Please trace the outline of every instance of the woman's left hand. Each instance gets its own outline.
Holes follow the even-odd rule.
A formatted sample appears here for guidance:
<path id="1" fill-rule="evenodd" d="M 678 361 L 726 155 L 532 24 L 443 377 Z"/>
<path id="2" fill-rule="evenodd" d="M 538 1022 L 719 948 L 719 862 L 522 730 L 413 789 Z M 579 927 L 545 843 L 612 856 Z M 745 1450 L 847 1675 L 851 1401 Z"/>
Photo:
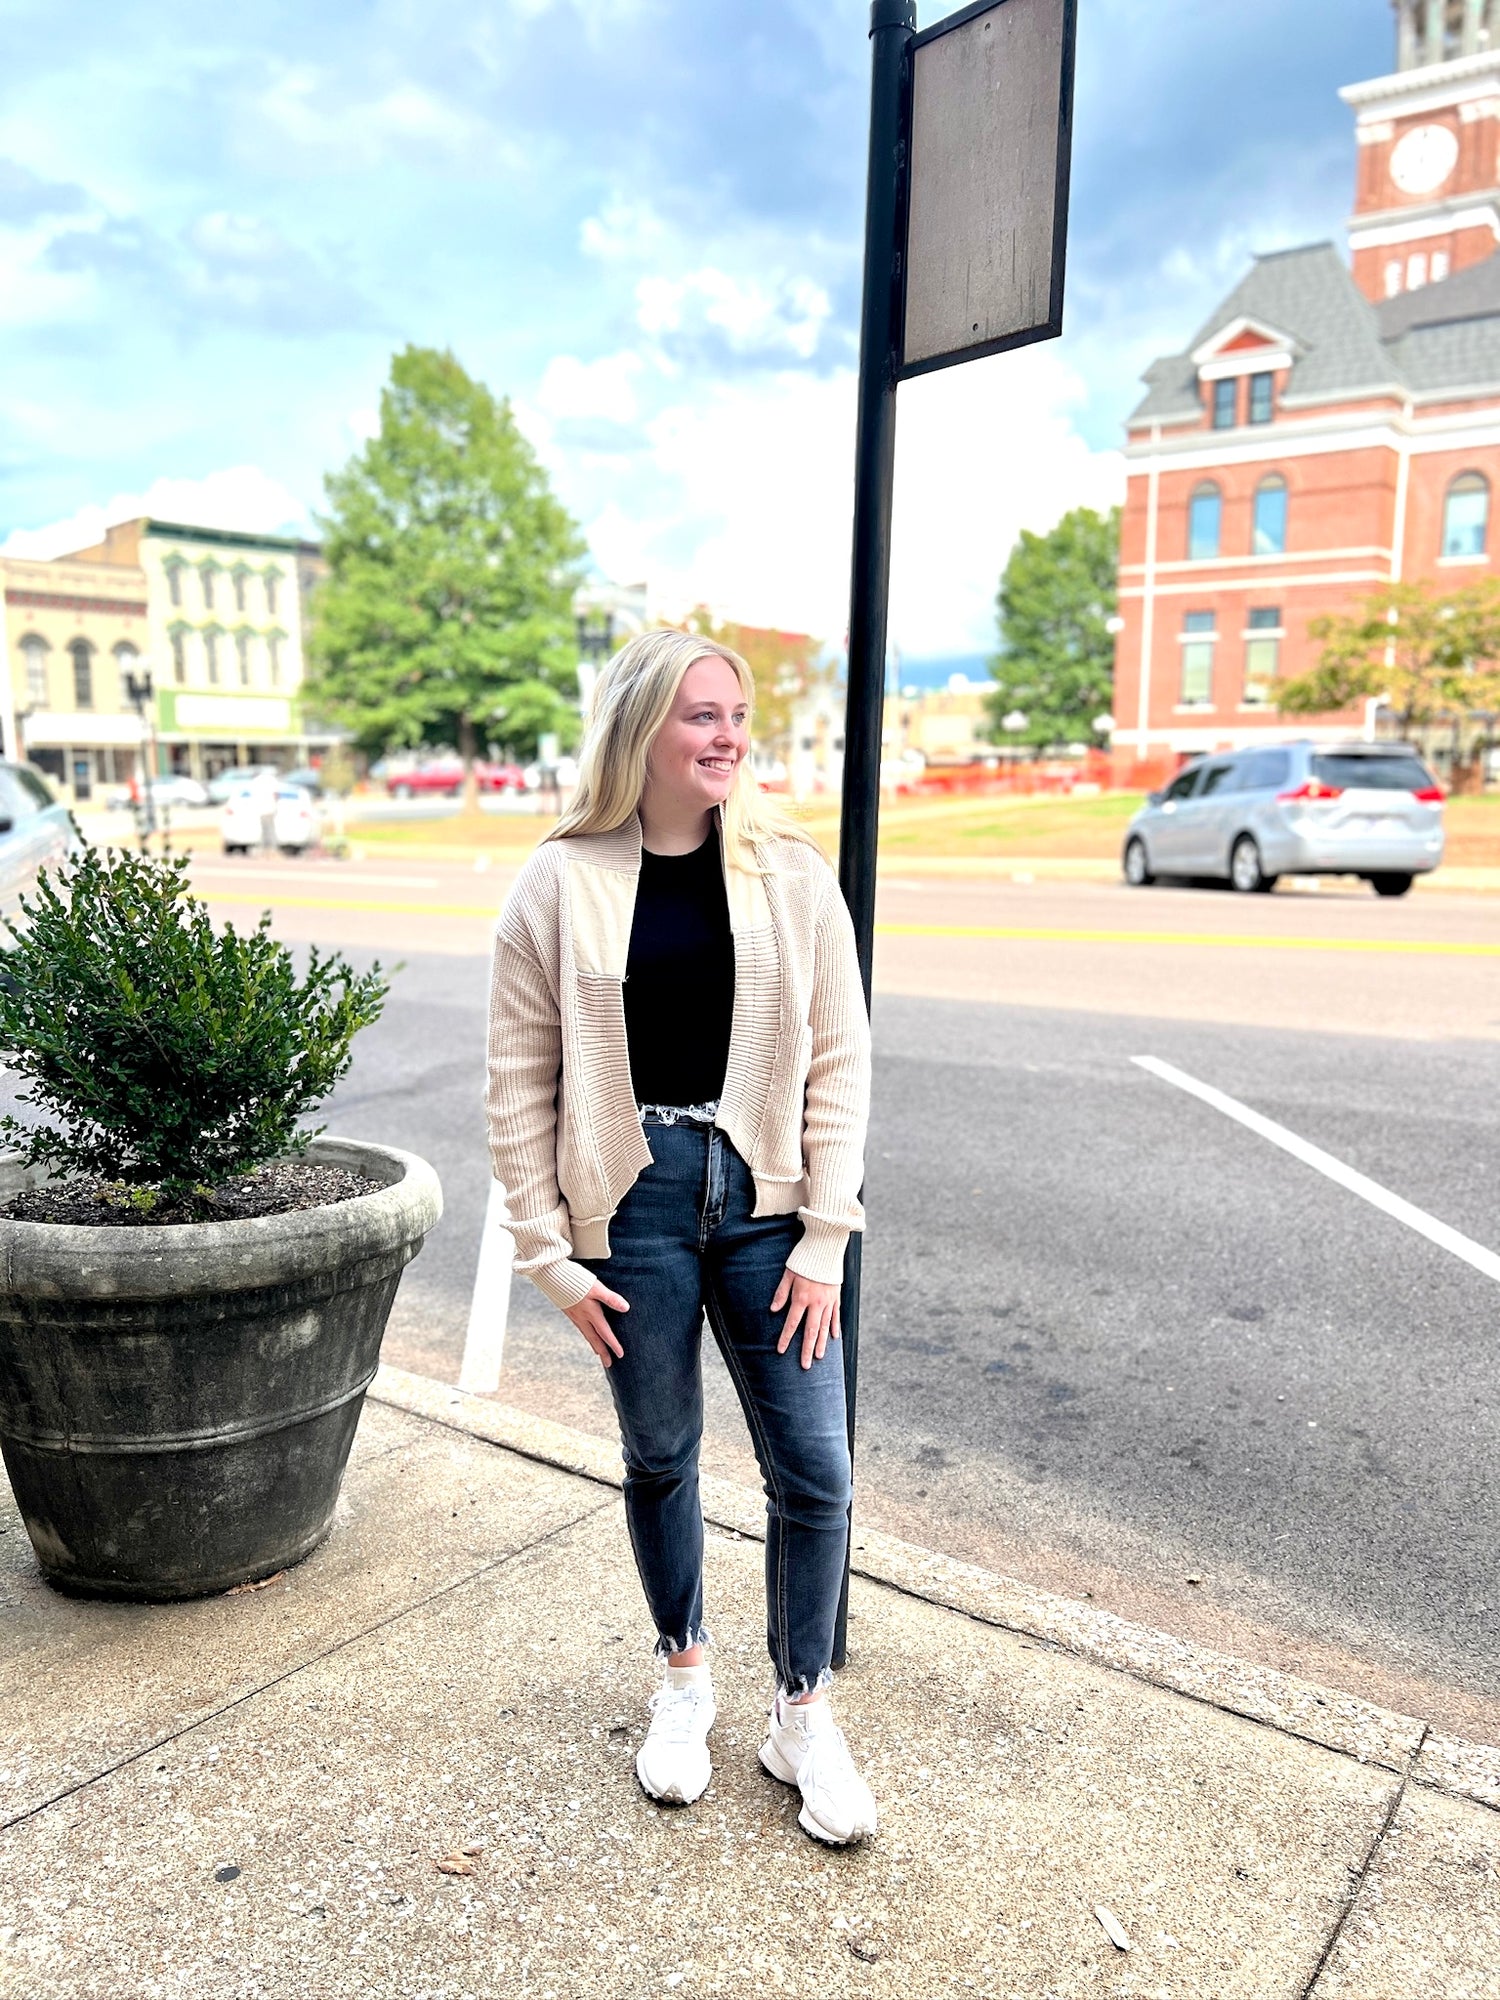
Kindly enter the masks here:
<path id="1" fill-rule="evenodd" d="M 811 1369 L 814 1360 L 823 1358 L 830 1338 L 837 1340 L 840 1336 L 839 1315 L 840 1285 L 814 1282 L 787 1268 L 783 1274 L 769 1309 L 774 1313 L 790 1306 L 778 1343 L 777 1351 L 784 1354 L 791 1345 L 800 1325 L 802 1337 L 800 1363 L 804 1369 Z"/>

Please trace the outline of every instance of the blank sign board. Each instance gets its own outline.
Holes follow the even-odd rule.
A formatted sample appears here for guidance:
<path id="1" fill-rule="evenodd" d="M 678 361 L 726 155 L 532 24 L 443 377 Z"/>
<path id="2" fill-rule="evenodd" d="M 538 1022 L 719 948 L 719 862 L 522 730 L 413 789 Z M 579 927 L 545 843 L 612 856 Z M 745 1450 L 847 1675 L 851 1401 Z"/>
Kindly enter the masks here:
<path id="1" fill-rule="evenodd" d="M 1061 331 L 1076 0 L 993 0 L 938 23 L 912 42 L 912 106 L 902 375 L 912 375 L 1055 335 Z"/>

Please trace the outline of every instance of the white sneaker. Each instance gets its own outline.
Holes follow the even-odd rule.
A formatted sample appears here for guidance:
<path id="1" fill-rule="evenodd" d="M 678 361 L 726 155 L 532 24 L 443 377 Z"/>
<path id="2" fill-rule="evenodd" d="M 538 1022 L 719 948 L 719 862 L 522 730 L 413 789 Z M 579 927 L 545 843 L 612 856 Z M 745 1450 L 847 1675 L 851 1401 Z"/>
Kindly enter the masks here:
<path id="1" fill-rule="evenodd" d="M 641 1785 L 649 1795 L 661 1802 L 691 1804 L 699 1798 L 710 1783 L 711 1763 L 706 1738 L 717 1716 L 708 1666 L 666 1668 L 662 1687 L 650 1699 L 652 1721 L 636 1758 L 636 1770 Z"/>
<path id="2" fill-rule="evenodd" d="M 828 1844 L 849 1844 L 874 1834 L 877 1822 L 876 1804 L 868 1786 L 856 1769 L 842 1731 L 834 1724 L 827 1694 L 812 1702 L 792 1703 L 778 1693 L 770 1715 L 767 1737 L 758 1754 L 765 1769 L 782 1782 L 799 1787 L 803 1801 L 798 1820 L 807 1833 Z"/>

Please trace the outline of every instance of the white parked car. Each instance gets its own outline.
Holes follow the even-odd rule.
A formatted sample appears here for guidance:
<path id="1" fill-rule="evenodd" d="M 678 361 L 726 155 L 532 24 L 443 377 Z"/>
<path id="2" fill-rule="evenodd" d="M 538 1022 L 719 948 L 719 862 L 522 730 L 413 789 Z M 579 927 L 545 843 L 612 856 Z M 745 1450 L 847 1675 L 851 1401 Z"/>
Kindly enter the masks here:
<path id="1" fill-rule="evenodd" d="M 251 783 L 232 793 L 222 808 L 220 819 L 222 846 L 225 854 L 248 853 L 264 846 L 266 817 L 273 819 L 273 844 L 284 853 L 299 853 L 316 842 L 319 830 L 318 807 L 303 787 L 285 784 L 274 786 Z"/>

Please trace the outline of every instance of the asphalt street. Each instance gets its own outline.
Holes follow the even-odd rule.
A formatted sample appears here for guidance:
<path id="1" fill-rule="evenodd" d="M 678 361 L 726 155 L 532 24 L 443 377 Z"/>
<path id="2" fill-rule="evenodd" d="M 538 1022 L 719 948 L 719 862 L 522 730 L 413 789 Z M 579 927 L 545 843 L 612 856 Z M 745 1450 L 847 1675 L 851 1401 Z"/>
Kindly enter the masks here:
<path id="1" fill-rule="evenodd" d="M 862 1520 L 1178 1633 L 1500 1740 L 1500 1517 L 1495 1278 L 1132 1060 L 1152 1055 L 1265 1115 L 1492 1252 L 1500 1248 L 1500 900 L 1435 894 L 1384 905 L 1359 892 L 1244 899 L 1178 889 L 1141 896 L 1100 883 L 895 882 L 882 888 L 860 1397 L 859 1500 Z M 480 1107 L 488 930 L 504 873 L 421 863 L 225 865 L 215 858 L 194 871 L 219 913 L 243 922 L 269 902 L 281 933 L 400 963 L 389 1004 L 326 1113 L 330 1129 L 410 1146 L 438 1167 L 448 1209 L 398 1295 L 385 1352 L 399 1366 L 457 1379 L 488 1182 Z M 500 1398 L 607 1435 L 613 1426 L 602 1374 L 572 1329 L 524 1282 L 514 1286 Z M 710 1346 L 706 1464 L 733 1477 L 754 1477 L 741 1417 Z"/>

